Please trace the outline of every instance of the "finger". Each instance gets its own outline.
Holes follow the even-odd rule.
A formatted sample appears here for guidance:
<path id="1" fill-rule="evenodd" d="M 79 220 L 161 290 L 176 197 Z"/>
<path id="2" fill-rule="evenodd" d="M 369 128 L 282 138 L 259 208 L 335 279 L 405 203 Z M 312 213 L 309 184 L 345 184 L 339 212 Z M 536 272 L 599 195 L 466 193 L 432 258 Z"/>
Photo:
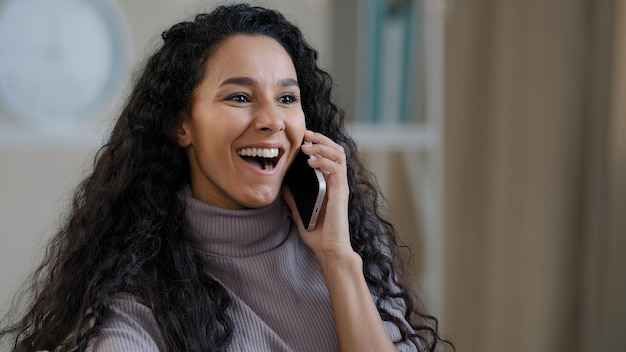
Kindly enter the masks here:
<path id="1" fill-rule="evenodd" d="M 324 145 L 335 148 L 335 149 L 340 150 L 344 150 L 341 146 L 331 139 L 323 134 L 307 130 L 304 137 L 304 141 L 306 142 L 310 142 L 314 144 Z"/>
<path id="2" fill-rule="evenodd" d="M 312 159 L 315 159 L 319 157 L 325 158 L 337 163 L 345 164 L 346 156 L 343 147 L 333 142 L 334 145 L 328 145 L 319 143 L 315 144 L 306 143 L 301 146 L 301 150 L 306 154 L 312 156 Z"/>
<path id="3" fill-rule="evenodd" d="M 328 175 L 334 174 L 335 175 L 343 175 L 345 168 L 342 164 L 323 157 L 317 157 L 316 159 L 308 161 L 308 164 L 313 168 L 320 170 L 323 174 Z"/>
<path id="4" fill-rule="evenodd" d="M 308 160 L 308 164 L 312 167 L 318 169 L 327 175 L 332 174 L 345 174 L 343 172 L 346 168 L 346 159 L 345 154 L 334 149 L 330 150 L 324 147 L 319 147 L 319 145 L 315 145 L 307 146 L 303 145 L 302 149 L 304 153 L 311 155 L 311 158 Z"/>

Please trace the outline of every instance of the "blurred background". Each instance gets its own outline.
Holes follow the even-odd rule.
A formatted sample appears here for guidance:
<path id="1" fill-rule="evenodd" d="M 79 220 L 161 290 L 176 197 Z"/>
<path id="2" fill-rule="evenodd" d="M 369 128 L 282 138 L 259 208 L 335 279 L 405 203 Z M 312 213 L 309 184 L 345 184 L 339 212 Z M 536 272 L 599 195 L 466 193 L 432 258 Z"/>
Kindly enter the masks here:
<path id="1" fill-rule="evenodd" d="M 626 0 L 269 0 L 252 2 L 276 8 L 301 27 L 309 41 L 319 50 L 321 65 L 335 77 L 337 99 L 346 112 L 350 128 L 385 195 L 388 214 L 411 250 L 414 283 L 422 293 L 427 307 L 439 318 L 444 335 L 455 343 L 458 351 L 480 352 L 626 351 L 626 98 Z M 183 0 L 0 0 L 0 305 L 0 313 L 6 312 L 11 298 L 41 256 L 47 239 L 62 221 L 74 188 L 90 168 L 92 159 L 118 113 L 134 71 L 156 46 L 163 30 L 201 10 L 210 10 L 217 1 Z"/>

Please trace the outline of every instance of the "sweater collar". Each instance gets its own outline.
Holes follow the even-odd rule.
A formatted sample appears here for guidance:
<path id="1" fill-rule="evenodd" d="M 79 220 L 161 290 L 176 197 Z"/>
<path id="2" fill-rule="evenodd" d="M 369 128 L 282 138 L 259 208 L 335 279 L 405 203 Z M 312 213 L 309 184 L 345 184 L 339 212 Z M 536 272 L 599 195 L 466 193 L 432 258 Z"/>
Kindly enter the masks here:
<path id="1" fill-rule="evenodd" d="M 226 257 L 248 257 L 267 252 L 277 247 L 285 241 L 289 234 L 291 226 L 290 215 L 287 207 L 280 196 L 271 204 L 261 208 L 241 210 L 235 210 L 225 209 L 209 205 L 193 198 L 190 188 L 186 187 L 180 194 L 186 201 L 185 217 L 193 238 L 199 245 L 200 249 L 208 253 Z"/>

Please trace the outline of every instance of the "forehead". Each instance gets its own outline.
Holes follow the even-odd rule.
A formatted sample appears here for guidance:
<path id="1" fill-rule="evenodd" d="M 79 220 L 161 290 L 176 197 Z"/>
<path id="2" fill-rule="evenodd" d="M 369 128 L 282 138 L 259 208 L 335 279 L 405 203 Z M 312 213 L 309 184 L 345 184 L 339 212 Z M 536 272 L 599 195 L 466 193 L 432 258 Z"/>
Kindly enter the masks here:
<path id="1" fill-rule="evenodd" d="M 219 44 L 207 61 L 208 76 L 214 73 L 221 73 L 236 74 L 236 72 L 252 74 L 257 74 L 270 73 L 287 75 L 295 77 L 295 68 L 290 56 L 281 44 L 271 37 L 259 35 L 250 35 L 238 34 L 229 37 Z"/>

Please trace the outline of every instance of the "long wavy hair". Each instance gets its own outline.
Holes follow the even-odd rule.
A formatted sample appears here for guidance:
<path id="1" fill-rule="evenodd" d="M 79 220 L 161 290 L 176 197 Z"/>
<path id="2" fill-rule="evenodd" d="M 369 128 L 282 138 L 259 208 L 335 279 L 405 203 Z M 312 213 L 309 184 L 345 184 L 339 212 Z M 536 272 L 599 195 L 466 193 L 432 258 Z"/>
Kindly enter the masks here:
<path id="1" fill-rule="evenodd" d="M 184 224 L 184 202 L 177 195 L 189 181 L 189 166 L 185 151 L 177 144 L 177 136 L 182 120 L 190 111 L 193 91 L 203 78 L 211 55 L 226 38 L 236 34 L 269 36 L 279 42 L 291 56 L 297 72 L 307 127 L 324 134 L 343 146 L 347 154 L 349 191 L 349 220 L 352 246 L 364 261 L 364 274 L 382 318 L 398 326 L 404 340 L 414 340 L 426 351 L 432 351 L 443 341 L 439 336 L 436 319 L 420 311 L 415 297 L 402 282 L 398 282 L 397 237 L 393 226 L 381 216 L 378 206 L 379 193 L 371 177 L 358 158 L 356 145 L 344 129 L 344 116 L 331 97 L 332 79 L 317 64 L 318 54 L 304 39 L 299 29 L 274 10 L 241 4 L 219 7 L 210 13 L 197 15 L 192 21 L 178 23 L 162 34 L 163 43 L 146 62 L 111 133 L 109 140 L 97 153 L 91 174 L 78 186 L 69 212 L 61 228 L 51 239 L 42 262 L 29 281 L 27 303 L 17 321 L 0 331 L 0 339 L 11 339 L 14 351 L 52 350 L 84 351 L 91 339 L 97 336 L 110 313 L 111 301 L 121 293 L 129 293 L 151 308 L 170 351 L 221 351 L 227 348 L 233 333 L 233 322 L 226 313 L 231 300 L 224 287 L 206 273 Z M 405 319 L 411 323 L 413 329 L 405 329 L 398 319 L 384 308 L 383 301 L 400 298 L 406 303 Z"/>

